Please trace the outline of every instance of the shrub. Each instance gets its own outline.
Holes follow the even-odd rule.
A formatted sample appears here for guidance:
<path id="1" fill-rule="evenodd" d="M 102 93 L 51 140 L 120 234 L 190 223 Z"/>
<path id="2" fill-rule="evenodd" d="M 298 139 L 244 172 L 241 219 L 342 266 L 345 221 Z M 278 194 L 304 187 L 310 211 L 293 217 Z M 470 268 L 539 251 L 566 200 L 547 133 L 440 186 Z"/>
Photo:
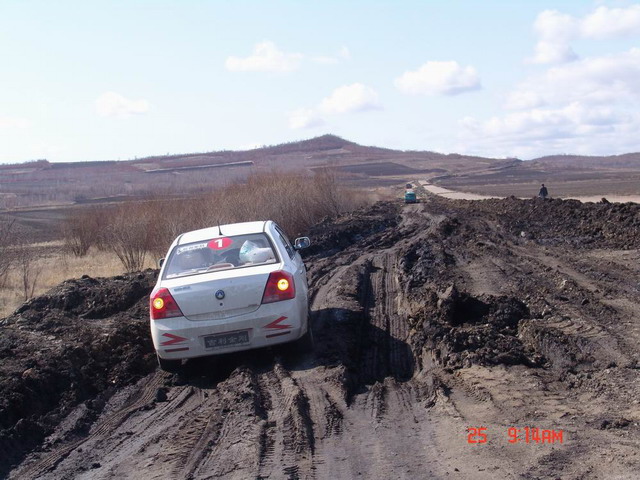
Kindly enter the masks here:
<path id="1" fill-rule="evenodd" d="M 138 271 L 142 269 L 150 243 L 151 227 L 151 219 L 146 213 L 148 209 L 147 203 L 137 202 L 128 202 L 109 209 L 109 221 L 101 236 L 101 242 L 105 248 L 115 253 L 127 272 Z"/>
<path id="2" fill-rule="evenodd" d="M 270 219 L 276 221 L 292 238 L 308 231 L 309 227 L 325 217 L 356 208 L 363 203 L 363 198 L 355 192 L 339 185 L 334 169 L 322 169 L 311 175 L 298 172 L 288 173 L 277 171 L 251 174 L 245 183 L 233 183 L 207 194 L 189 198 L 149 198 L 144 201 L 131 201 L 98 210 L 94 208 L 65 222 L 67 243 L 74 253 L 85 254 L 90 246 L 95 243 L 100 247 L 114 252 L 128 272 L 141 269 L 148 252 L 159 258 L 165 254 L 169 245 L 180 233 L 221 224 Z"/>
<path id="3" fill-rule="evenodd" d="M 102 207 L 94 206 L 83 210 L 78 209 L 73 216 L 67 217 L 62 223 L 62 231 L 66 247 L 69 249 L 74 256 L 79 257 L 86 255 L 90 247 L 100 244 L 103 230 L 107 224 L 108 208 Z"/>
<path id="4" fill-rule="evenodd" d="M 14 227 L 15 220 L 6 221 L 2 220 L 0 223 L 0 287 L 2 287 L 6 284 L 7 275 L 11 267 L 15 260 L 15 255 L 12 247 L 15 242 L 16 238 Z"/>

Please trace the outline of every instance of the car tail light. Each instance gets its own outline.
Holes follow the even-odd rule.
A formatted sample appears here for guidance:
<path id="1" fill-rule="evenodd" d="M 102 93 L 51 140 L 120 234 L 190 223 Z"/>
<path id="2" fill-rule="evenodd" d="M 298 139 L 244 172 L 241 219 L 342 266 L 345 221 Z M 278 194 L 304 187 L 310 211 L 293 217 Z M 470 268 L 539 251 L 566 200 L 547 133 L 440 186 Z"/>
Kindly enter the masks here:
<path id="1" fill-rule="evenodd" d="M 150 298 L 150 309 L 151 319 L 155 320 L 167 318 L 183 316 L 182 312 L 167 288 L 160 288 L 157 292 L 153 293 Z"/>
<path id="2" fill-rule="evenodd" d="M 294 278 L 289 272 L 282 271 L 271 272 L 267 281 L 261 304 L 271 303 L 295 298 L 295 289 Z"/>

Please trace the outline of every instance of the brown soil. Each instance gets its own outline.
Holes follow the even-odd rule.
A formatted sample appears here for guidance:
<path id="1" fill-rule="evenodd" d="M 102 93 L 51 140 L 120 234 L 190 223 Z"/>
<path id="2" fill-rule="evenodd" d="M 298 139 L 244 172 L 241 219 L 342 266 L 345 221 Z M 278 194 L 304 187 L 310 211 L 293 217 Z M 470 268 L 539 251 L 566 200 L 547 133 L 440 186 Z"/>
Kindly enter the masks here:
<path id="1" fill-rule="evenodd" d="M 148 332 L 147 299 L 156 272 L 114 278 L 71 281 L 24 305 L 0 325 L 0 475 L 12 478 L 424 478 L 636 478 L 640 467 L 640 325 L 637 303 L 640 286 L 640 206 L 508 199 L 478 202 L 452 201 L 435 197 L 424 203 L 410 206 L 386 203 L 318 225 L 310 235 L 315 243 L 306 253 L 312 297 L 312 322 L 316 339 L 316 351 L 299 354 L 286 347 L 193 361 L 180 376 L 157 371 Z M 538 441 L 525 437 L 525 427 L 541 429 Z M 510 444 L 510 428 L 517 428 L 521 441 Z"/>

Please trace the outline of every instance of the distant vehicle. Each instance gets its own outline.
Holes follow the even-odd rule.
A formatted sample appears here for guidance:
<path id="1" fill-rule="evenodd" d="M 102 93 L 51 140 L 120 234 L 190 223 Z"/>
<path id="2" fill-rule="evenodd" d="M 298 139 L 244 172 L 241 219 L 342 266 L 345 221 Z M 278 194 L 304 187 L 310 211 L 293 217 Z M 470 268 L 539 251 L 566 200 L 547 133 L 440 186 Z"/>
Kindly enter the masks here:
<path id="1" fill-rule="evenodd" d="M 417 203 L 417 198 L 415 192 L 412 190 L 406 190 L 404 197 L 404 199 L 405 203 L 409 204 L 410 203 Z"/>
<path id="2" fill-rule="evenodd" d="M 412 189 L 413 187 L 411 183 L 407 183 L 406 185 L 406 189 Z"/>
<path id="3" fill-rule="evenodd" d="M 152 338 L 160 367 L 167 371 L 179 371 L 183 359 L 221 354 L 270 346 L 297 340 L 304 349 L 312 346 L 312 337 L 308 317 L 308 289 L 305 266 L 298 251 L 311 245 L 308 237 L 297 238 L 292 245 L 280 227 L 271 220 L 223 225 L 184 233 L 174 240 L 161 267 L 157 283 L 150 296 L 150 321 Z"/>

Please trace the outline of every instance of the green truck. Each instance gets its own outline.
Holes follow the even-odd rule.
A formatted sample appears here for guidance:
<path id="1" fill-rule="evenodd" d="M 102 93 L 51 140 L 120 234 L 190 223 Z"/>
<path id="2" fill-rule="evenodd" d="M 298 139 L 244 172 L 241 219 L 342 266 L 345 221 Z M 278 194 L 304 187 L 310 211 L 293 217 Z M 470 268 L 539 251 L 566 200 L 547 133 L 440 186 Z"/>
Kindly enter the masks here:
<path id="1" fill-rule="evenodd" d="M 406 204 L 413 203 L 417 203 L 417 198 L 415 192 L 411 189 L 407 189 L 404 196 L 404 200 Z"/>

